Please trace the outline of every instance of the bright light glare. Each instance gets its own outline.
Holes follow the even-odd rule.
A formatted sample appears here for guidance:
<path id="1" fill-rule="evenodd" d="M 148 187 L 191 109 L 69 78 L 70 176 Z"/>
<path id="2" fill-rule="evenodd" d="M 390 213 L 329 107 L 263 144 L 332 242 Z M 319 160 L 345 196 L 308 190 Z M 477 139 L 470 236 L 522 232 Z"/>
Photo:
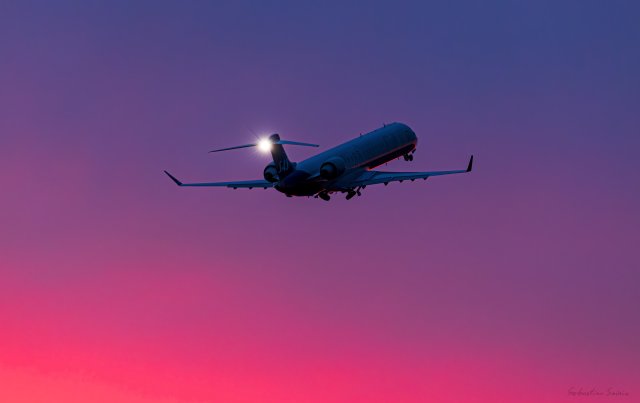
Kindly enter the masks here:
<path id="1" fill-rule="evenodd" d="M 270 140 L 268 139 L 263 139 L 258 142 L 258 147 L 260 151 L 264 152 L 268 152 L 271 150 L 272 144 Z"/>

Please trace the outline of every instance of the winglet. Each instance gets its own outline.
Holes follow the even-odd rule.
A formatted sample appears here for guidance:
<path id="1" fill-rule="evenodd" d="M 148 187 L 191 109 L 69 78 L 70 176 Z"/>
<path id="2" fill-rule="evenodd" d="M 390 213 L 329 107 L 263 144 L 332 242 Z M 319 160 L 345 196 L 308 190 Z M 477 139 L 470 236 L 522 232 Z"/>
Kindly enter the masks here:
<path id="1" fill-rule="evenodd" d="M 466 172 L 471 172 L 472 170 L 473 159 L 473 155 L 471 155 Z"/>
<path id="2" fill-rule="evenodd" d="M 164 173 L 172 179 L 178 186 L 182 186 L 183 184 L 178 179 L 173 176 L 168 172 L 165 169 Z"/>

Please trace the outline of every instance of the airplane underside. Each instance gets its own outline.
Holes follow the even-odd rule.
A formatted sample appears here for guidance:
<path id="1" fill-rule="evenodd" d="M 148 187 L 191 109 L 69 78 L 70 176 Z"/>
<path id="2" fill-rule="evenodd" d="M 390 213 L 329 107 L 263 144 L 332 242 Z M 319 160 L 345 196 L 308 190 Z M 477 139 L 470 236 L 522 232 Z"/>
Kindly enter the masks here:
<path id="1" fill-rule="evenodd" d="M 274 186 L 275 189 L 289 197 L 296 196 L 313 196 L 321 192 L 326 191 L 322 183 L 303 183 L 294 187 L 284 188 L 279 185 Z"/>
<path id="2" fill-rule="evenodd" d="M 320 198 L 327 201 L 330 200 L 330 194 L 340 192 L 347 193 L 347 201 L 355 196 L 361 196 L 361 190 L 367 186 L 357 186 L 349 187 L 341 186 L 339 181 L 328 181 L 324 180 L 318 181 L 306 181 L 310 174 L 303 171 L 294 171 L 273 187 L 277 190 L 289 197 L 295 196 Z M 411 144 L 375 159 L 366 164 L 362 171 L 369 170 L 400 157 L 404 157 L 405 161 L 412 161 L 415 150 L 415 144 Z"/>

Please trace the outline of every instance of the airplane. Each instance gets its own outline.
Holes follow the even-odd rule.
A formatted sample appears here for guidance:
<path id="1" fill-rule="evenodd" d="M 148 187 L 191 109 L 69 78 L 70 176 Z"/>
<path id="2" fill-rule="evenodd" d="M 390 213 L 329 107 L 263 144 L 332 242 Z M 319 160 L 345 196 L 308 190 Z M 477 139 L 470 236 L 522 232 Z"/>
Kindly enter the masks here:
<path id="1" fill-rule="evenodd" d="M 262 151 L 271 153 L 273 161 L 264 168 L 263 179 L 258 180 L 227 182 L 183 183 L 168 172 L 164 171 L 178 186 L 244 188 L 273 188 L 289 197 L 304 196 L 318 198 L 329 202 L 332 193 L 346 193 L 346 199 L 350 200 L 355 196 L 361 196 L 361 191 L 370 185 L 381 184 L 387 185 L 391 182 L 421 179 L 425 180 L 432 176 L 436 176 L 472 172 L 473 154 L 470 158 L 466 169 L 458 170 L 421 172 L 388 172 L 371 170 L 376 167 L 403 156 L 405 161 L 412 161 L 417 145 L 417 135 L 406 124 L 394 122 L 351 140 L 297 163 L 289 160 L 283 146 L 288 145 L 319 147 L 315 144 L 284 140 L 277 134 L 273 134 L 259 142 L 209 151 L 211 153 L 251 147 L 257 147 Z"/>

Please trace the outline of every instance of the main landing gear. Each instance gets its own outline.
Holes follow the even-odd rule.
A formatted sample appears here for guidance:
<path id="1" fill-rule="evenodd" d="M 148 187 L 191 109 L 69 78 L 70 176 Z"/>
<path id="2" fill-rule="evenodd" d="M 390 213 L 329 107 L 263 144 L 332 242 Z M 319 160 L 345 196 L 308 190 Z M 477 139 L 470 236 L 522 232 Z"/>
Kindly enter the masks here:
<path id="1" fill-rule="evenodd" d="M 413 161 L 413 153 L 407 153 L 409 154 L 405 154 L 403 157 L 405 161 Z"/>
<path id="2" fill-rule="evenodd" d="M 361 196 L 361 189 L 364 189 L 364 186 L 360 186 L 355 189 L 351 189 L 347 191 L 346 201 L 347 200 L 349 200 L 355 196 Z"/>
<path id="3" fill-rule="evenodd" d="M 359 186 L 355 188 L 350 189 L 341 191 L 343 193 L 347 193 L 346 198 L 346 200 L 349 200 L 356 196 L 361 196 L 361 190 L 365 188 L 366 186 L 367 185 L 363 186 Z M 330 195 L 328 191 L 323 191 L 312 197 L 317 198 L 319 198 L 325 201 L 329 201 L 331 199 Z"/>

